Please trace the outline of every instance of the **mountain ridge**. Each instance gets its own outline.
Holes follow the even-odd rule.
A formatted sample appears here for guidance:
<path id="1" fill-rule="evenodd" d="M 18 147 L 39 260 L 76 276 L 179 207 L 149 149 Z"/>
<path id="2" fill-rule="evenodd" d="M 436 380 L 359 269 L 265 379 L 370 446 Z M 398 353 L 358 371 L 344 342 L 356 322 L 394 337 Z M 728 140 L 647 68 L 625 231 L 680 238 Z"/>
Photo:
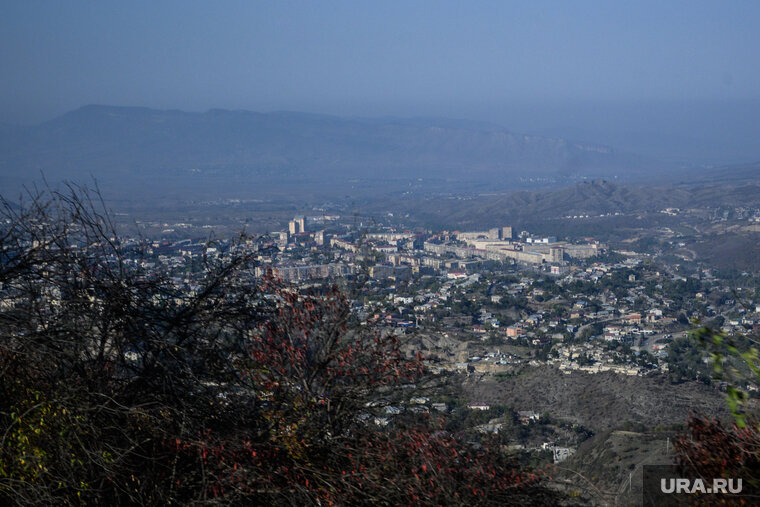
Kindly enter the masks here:
<path id="1" fill-rule="evenodd" d="M 760 207 L 760 164 L 738 166 L 739 174 L 748 176 L 746 180 L 737 179 L 735 184 L 714 184 L 707 180 L 698 179 L 692 183 L 672 186 L 622 183 L 601 179 L 585 181 L 561 188 L 537 191 L 518 191 L 499 196 L 480 195 L 464 199 L 458 198 L 400 199 L 390 202 L 379 202 L 367 208 L 374 213 L 392 211 L 408 213 L 424 223 L 469 230 L 487 226 L 491 227 L 506 223 L 517 224 L 523 227 L 536 227 L 567 216 L 588 216 L 595 217 L 618 214 L 631 215 L 661 211 L 666 208 L 705 208 L 723 205 Z M 729 173 L 734 169 L 724 167 Z"/>
<path id="2" fill-rule="evenodd" d="M 87 105 L 35 126 L 0 130 L 0 175 L 20 177 L 31 171 L 42 171 L 52 179 L 79 179 L 93 175 L 103 180 L 150 176 L 180 177 L 191 174 L 245 180 L 280 182 L 288 179 L 329 182 L 368 177 L 419 178 L 503 184 L 524 177 L 566 177 L 579 174 L 595 176 L 627 174 L 641 170 L 645 165 L 641 158 L 606 146 L 531 135 L 517 134 L 498 126 L 463 120 L 418 118 L 351 118 L 300 112 L 261 112 L 215 109 L 200 113 L 139 107 Z"/>

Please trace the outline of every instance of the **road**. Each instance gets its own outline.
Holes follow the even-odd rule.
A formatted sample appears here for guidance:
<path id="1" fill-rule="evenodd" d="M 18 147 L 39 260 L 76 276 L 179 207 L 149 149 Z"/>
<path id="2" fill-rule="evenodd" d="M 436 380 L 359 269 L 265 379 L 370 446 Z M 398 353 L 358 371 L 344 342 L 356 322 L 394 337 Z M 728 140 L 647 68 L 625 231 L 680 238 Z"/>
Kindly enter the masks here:
<path id="1" fill-rule="evenodd" d="M 654 354 L 654 346 L 660 342 L 676 340 L 676 339 L 684 337 L 688 334 L 688 331 L 680 331 L 682 332 L 670 333 L 662 333 L 653 335 L 645 338 L 641 337 L 637 338 L 633 345 L 639 347 L 639 350 L 645 350 L 650 353 Z M 667 335 L 672 335 L 671 339 L 666 338 Z"/>

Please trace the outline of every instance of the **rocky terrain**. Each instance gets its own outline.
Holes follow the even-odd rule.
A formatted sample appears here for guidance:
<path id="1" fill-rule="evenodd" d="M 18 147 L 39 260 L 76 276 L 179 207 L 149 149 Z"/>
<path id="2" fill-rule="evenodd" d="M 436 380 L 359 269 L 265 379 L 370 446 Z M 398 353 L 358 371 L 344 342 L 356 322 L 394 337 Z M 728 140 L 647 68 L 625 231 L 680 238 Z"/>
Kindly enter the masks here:
<path id="1" fill-rule="evenodd" d="M 722 392 L 697 382 L 690 382 L 674 385 L 661 376 L 627 376 L 606 372 L 595 374 L 577 373 L 565 374 L 553 367 L 525 367 L 518 375 L 507 378 L 490 377 L 480 381 L 474 376 L 462 385 L 468 399 L 510 406 L 517 410 L 532 410 L 558 418 L 575 422 L 597 433 L 618 428 L 624 423 L 642 423 L 650 427 L 683 424 L 694 409 L 708 415 L 729 415 Z"/>

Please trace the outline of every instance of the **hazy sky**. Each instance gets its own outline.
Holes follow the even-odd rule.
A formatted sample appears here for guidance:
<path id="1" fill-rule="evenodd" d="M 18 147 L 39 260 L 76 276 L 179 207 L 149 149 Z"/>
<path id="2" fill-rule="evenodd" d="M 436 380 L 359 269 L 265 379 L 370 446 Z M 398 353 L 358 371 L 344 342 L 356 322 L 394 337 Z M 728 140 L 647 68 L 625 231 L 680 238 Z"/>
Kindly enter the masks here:
<path id="1" fill-rule="evenodd" d="M 483 117 L 486 111 L 517 104 L 631 100 L 760 99 L 760 1 L 527 1 L 333 2 L 245 1 L 237 2 L 149 1 L 4 1 L 0 7 L 0 122 L 34 123 L 88 103 L 191 109 L 228 108 L 262 110 L 300 110 L 348 115 L 430 115 Z"/>

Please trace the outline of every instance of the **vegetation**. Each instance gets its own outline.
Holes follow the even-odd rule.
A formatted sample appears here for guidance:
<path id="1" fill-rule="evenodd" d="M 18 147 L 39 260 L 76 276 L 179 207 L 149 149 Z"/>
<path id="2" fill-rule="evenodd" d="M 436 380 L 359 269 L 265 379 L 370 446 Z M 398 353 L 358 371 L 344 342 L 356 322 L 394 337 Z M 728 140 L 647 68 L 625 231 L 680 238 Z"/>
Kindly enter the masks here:
<path id="1" fill-rule="evenodd" d="M 746 387 L 756 387 L 760 377 L 760 362 L 754 337 L 740 335 L 730 336 L 719 330 L 706 326 L 695 329 L 692 334 L 703 350 L 709 352 L 712 362 L 714 379 L 724 382 L 727 402 L 734 416 L 733 422 L 727 424 L 718 419 L 696 415 L 689 418 L 687 431 L 675 443 L 677 463 L 684 472 L 703 477 L 720 477 L 741 478 L 743 482 L 742 496 L 755 497 L 760 491 L 760 461 L 757 454 L 760 449 L 760 421 L 748 402 L 750 397 Z"/>
<path id="2" fill-rule="evenodd" d="M 255 262 L 248 238 L 241 237 L 222 256 L 205 258 L 189 287 L 145 264 L 145 244 L 122 242 L 93 194 L 73 187 L 66 194 L 33 194 L 29 202 L 13 205 L 4 201 L 0 234 L 0 282 L 3 295 L 0 328 L 0 502 L 23 504 L 261 504 L 272 505 L 523 504 L 552 502 L 553 495 L 538 474 L 527 472 L 497 444 L 486 438 L 476 447 L 437 427 L 425 414 L 402 409 L 409 398 L 426 381 L 420 358 L 403 358 L 396 335 L 359 327 L 345 295 L 335 287 L 300 293 L 269 275 L 258 283 L 250 283 Z"/>

